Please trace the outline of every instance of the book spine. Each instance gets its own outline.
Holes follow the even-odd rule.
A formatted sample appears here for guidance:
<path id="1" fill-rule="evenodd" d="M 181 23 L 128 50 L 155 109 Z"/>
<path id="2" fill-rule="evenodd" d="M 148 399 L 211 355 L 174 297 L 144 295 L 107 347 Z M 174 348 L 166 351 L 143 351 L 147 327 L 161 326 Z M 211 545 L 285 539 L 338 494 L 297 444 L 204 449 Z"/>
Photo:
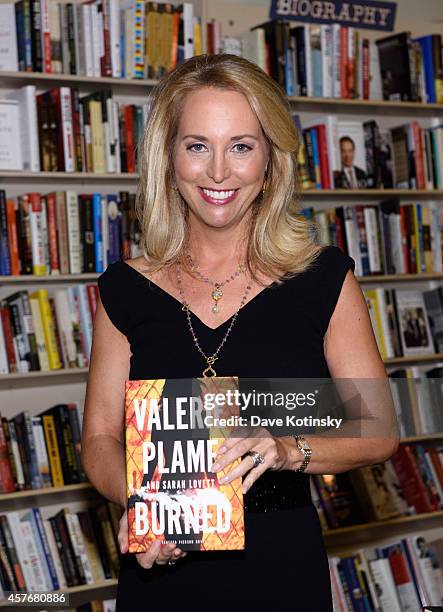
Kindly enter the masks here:
<path id="1" fill-rule="evenodd" d="M 11 275 L 12 270 L 9 244 L 7 212 L 6 194 L 4 190 L 0 190 L 0 275 Z"/>
<path id="2" fill-rule="evenodd" d="M 45 530 L 43 524 L 39 508 L 34 508 L 30 511 L 32 511 L 34 518 L 35 524 L 37 528 L 38 536 L 40 539 L 49 575 L 50 580 L 52 584 L 53 589 L 59 589 L 59 584 L 53 560 L 51 554 L 48 541 Z"/>
<path id="3" fill-rule="evenodd" d="M 51 43 L 49 19 L 49 0 L 40 0 L 41 24 L 41 42 L 42 52 L 43 72 L 48 73 L 52 73 L 51 47 Z"/>
<path id="4" fill-rule="evenodd" d="M 3 435 L 5 440 L 7 452 L 7 456 L 13 485 L 13 491 L 18 490 L 17 473 L 17 469 L 15 461 L 15 457 L 9 427 L 9 423 L 7 417 L 1 417 L 1 423 L 3 431 Z M 0 324 L 0 334 L 2 328 Z M 9 371 L 6 369 L 5 374 Z"/>
<path id="5" fill-rule="evenodd" d="M 81 566 L 84 577 L 85 584 L 93 584 L 93 579 L 91 567 L 88 556 L 86 552 L 85 544 L 79 520 L 77 514 L 69 512 L 65 512 L 66 521 L 76 557 L 78 566 Z"/>
<path id="6" fill-rule="evenodd" d="M 42 487 L 45 488 L 52 486 L 49 468 L 49 463 L 47 454 L 41 417 L 31 417 L 33 433 L 39 470 L 42 482 Z"/>
<path id="7" fill-rule="evenodd" d="M 24 490 L 26 487 L 25 479 L 21 457 L 17 437 L 17 433 L 15 423 L 12 419 L 8 424 L 9 435 L 11 443 L 11 448 L 14 459 L 14 463 L 16 471 L 16 490 Z"/>
<path id="8" fill-rule="evenodd" d="M 72 191 L 66 191 L 66 212 L 69 254 L 69 268 L 71 274 L 80 274 L 82 270 L 81 260 L 80 239 L 79 205 L 77 193 Z"/>
<path id="9" fill-rule="evenodd" d="M 24 29 L 24 39 L 25 61 L 25 71 L 33 71 L 33 60 L 32 37 L 31 7 L 31 0 L 23 0 Z"/>
<path id="10" fill-rule="evenodd" d="M 32 43 L 32 51 L 33 69 L 37 72 L 43 72 L 42 44 L 41 33 L 41 19 L 40 0 L 32 0 L 30 5 L 31 9 L 31 16 L 32 30 L 31 35 Z"/>
<path id="11" fill-rule="evenodd" d="M 102 227 L 101 204 L 101 195 L 98 193 L 94 193 L 92 202 L 93 210 L 94 241 L 95 261 L 95 271 L 99 273 L 104 272 L 103 261 L 103 242 Z"/>
<path id="12" fill-rule="evenodd" d="M 21 592 L 26 591 L 26 582 L 21 568 L 13 538 L 7 519 L 6 515 L 0 515 L 0 548 L 7 559 L 4 559 L 2 565 L 6 572 L 14 590 L 17 590 Z"/>
<path id="13" fill-rule="evenodd" d="M 82 584 L 77 570 L 74 553 L 67 529 L 66 521 L 63 510 L 60 510 L 55 516 L 50 517 L 51 525 L 56 542 L 68 586 L 70 587 Z"/>
<path id="14" fill-rule="evenodd" d="M 45 339 L 45 343 L 47 348 L 49 361 L 51 369 L 60 369 L 61 367 L 60 356 L 57 345 L 56 330 L 55 325 L 50 306 L 48 293 L 46 289 L 40 289 L 30 296 L 33 297 L 37 297 L 39 303 Z"/>
<path id="15" fill-rule="evenodd" d="M 38 276 L 47 274 L 45 256 L 45 245 L 43 233 L 43 218 L 42 199 L 40 193 L 29 193 L 30 207 L 30 221 L 31 243 L 33 267 L 33 274 Z"/>
<path id="16" fill-rule="evenodd" d="M 54 418 L 53 415 L 42 415 L 42 422 L 48 454 L 52 483 L 54 487 L 60 487 L 64 485 L 64 481 L 58 445 Z"/>

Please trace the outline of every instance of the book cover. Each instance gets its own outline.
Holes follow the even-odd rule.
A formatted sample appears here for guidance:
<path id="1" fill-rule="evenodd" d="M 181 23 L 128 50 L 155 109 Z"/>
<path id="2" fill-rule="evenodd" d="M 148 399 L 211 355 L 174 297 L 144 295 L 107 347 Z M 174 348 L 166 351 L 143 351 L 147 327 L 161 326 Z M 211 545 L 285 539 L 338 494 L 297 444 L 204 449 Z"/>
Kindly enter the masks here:
<path id="1" fill-rule="evenodd" d="M 208 379 L 162 379 L 126 381 L 125 396 L 125 432 L 128 508 L 129 552 L 145 552 L 154 540 L 160 539 L 164 542 L 174 542 L 183 550 L 242 550 L 244 546 L 244 524 L 242 482 L 240 477 L 225 485 L 219 483 L 217 473 L 211 471 L 218 449 L 230 432 L 229 417 L 235 415 L 239 407 L 228 400 L 229 396 L 238 386 L 238 378 L 222 377 L 210 380 L 210 389 L 217 389 L 218 398 L 226 398 L 225 402 L 218 402 L 216 410 L 207 409 L 206 394 Z M 220 477 L 239 463 L 239 458 L 218 474 Z"/>
<path id="2" fill-rule="evenodd" d="M 337 130 L 339 157 L 335 162 L 339 164 L 333 168 L 334 176 L 334 184 L 335 188 L 348 189 L 356 189 L 367 188 L 367 171 L 366 150 L 363 123 L 358 121 L 338 121 Z"/>

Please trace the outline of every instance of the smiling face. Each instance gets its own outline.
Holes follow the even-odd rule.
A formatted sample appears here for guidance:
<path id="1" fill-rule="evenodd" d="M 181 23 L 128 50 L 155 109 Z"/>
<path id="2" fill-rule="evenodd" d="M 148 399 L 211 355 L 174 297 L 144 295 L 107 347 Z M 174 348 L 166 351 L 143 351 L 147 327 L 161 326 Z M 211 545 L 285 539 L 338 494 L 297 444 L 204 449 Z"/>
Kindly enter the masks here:
<path id="1" fill-rule="evenodd" d="M 253 201 L 262 189 L 265 169 L 268 161 L 269 149 L 260 125 L 245 96 L 238 92 L 208 87 L 204 87 L 187 95 L 180 118 L 173 154 L 175 179 L 178 189 L 189 207 L 191 223 L 197 221 L 206 226 L 213 228 L 228 228 L 239 224 L 248 212 Z"/>
<path id="2" fill-rule="evenodd" d="M 341 155 L 342 165 L 347 167 L 351 167 L 354 165 L 355 151 L 355 147 L 352 141 L 348 139 L 343 139 L 340 144 Z"/>

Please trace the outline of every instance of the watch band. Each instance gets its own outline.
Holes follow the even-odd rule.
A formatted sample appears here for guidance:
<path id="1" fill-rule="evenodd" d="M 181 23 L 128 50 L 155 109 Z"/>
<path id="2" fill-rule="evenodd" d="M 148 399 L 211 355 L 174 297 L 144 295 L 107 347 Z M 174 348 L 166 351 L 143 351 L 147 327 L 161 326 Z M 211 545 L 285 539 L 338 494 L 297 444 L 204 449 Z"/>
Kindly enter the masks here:
<path id="1" fill-rule="evenodd" d="M 312 454 L 312 450 L 309 444 L 303 436 L 294 436 L 297 446 L 304 456 L 303 462 L 301 464 L 295 471 L 298 472 L 304 472 L 309 464 Z"/>

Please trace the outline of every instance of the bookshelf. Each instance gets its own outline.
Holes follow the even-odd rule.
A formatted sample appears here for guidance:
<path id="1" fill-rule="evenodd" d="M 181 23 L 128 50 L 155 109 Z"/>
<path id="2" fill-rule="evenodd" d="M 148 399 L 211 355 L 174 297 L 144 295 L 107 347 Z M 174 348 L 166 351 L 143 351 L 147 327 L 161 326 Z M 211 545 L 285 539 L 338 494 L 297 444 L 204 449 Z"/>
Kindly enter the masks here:
<path id="1" fill-rule="evenodd" d="M 384 120 L 390 125 L 418 117 L 426 122 L 435 117 L 443 118 L 443 104 L 427 104 L 411 102 L 392 102 L 380 100 L 356 100 L 294 96 L 289 98 L 292 107 L 304 117 L 331 113 L 357 120 L 366 117 Z M 83 397 L 88 370 L 84 367 L 40 372 L 0 375 L 0 401 L 4 415 L 12 415 L 17 409 L 17 402 L 36 394 L 38 411 L 52 404 L 56 395 L 69 386 L 68 398 Z M 13 195 L 33 189 L 33 185 L 43 193 L 52 189 L 54 184 L 61 189 L 63 185 L 76 190 L 95 188 L 104 192 L 124 189 L 135 192 L 137 173 L 28 172 L 0 170 L 0 186 Z M 141 103 L 156 81 L 151 79 L 124 79 L 30 72 L 0 72 L 0 93 L 30 84 L 36 85 L 39 91 L 58 85 L 76 86 L 82 94 L 108 88 L 122 101 Z M 351 550 L 357 546 L 368 545 L 393 535 L 402 534 L 417 528 L 441 533 L 442 511 L 401 517 L 384 521 L 376 521 L 325 531 L 324 535 L 328 552 Z M 89 483 L 47 489 L 30 490 L 0 495 L 0 512 L 15 508 L 24 508 L 34 504 L 42 507 L 75 503 L 84 504 L 97 493 Z M 443 201 L 443 190 L 395 189 L 320 189 L 304 190 L 302 197 L 315 205 L 324 206 L 329 202 L 346 200 L 349 204 L 392 197 Z M 75 275 L 19 276 L 0 276 L 0 298 L 8 293 L 22 288 L 38 286 L 65 286 L 75 283 L 94 282 L 99 275 L 92 273 Z M 443 273 L 430 273 L 359 276 L 358 281 L 363 285 L 423 283 L 429 285 L 443 282 Z M 79 604 L 95 597 L 111 597 L 115 595 L 117 580 L 108 580 L 99 583 L 64 589 L 72 595 L 71 603 Z M 412 363 L 421 364 L 443 361 L 443 353 L 438 354 L 385 359 L 386 367 Z M 248 11 L 229 3 L 229 15 L 235 15 L 235 22 L 247 20 L 247 26 L 267 20 L 257 16 L 259 9 L 248 6 Z M 443 433 L 406 437 L 402 442 L 442 441 Z M 217 15 L 221 8 L 208 1 L 202 11 L 208 16 Z M 229 32 L 227 17 L 223 14 L 224 25 Z"/>

